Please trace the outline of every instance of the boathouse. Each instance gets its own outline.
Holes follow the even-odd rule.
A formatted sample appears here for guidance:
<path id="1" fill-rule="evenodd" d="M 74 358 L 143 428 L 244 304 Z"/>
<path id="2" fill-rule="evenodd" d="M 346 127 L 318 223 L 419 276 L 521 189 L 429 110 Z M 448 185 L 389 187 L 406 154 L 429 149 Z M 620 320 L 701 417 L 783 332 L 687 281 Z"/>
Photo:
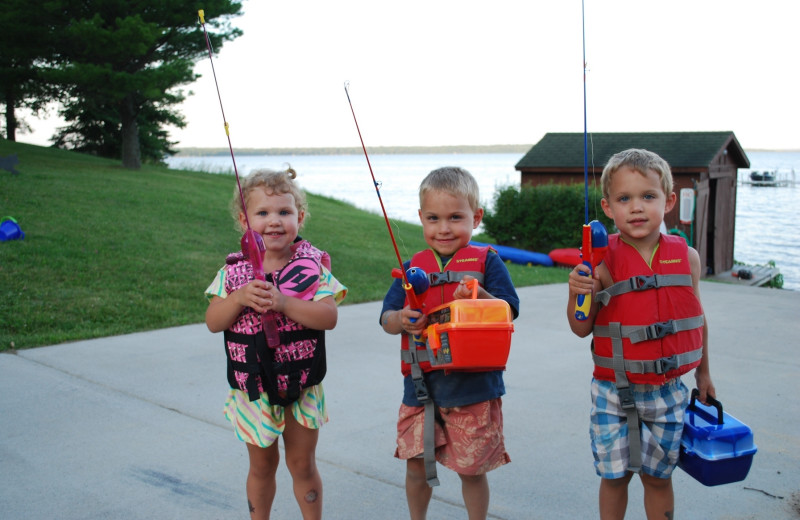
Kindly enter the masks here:
<path id="1" fill-rule="evenodd" d="M 629 148 L 642 148 L 655 152 L 669 163 L 674 177 L 674 192 L 679 196 L 681 188 L 692 188 L 695 194 L 694 222 L 687 225 L 680 223 L 679 214 L 680 199 L 672 211 L 664 217 L 668 230 L 680 231 L 690 238 L 700 256 L 704 273 L 709 275 L 721 273 L 733 267 L 737 176 L 738 168 L 750 168 L 749 160 L 732 131 L 716 132 L 599 133 L 588 134 L 588 168 L 589 182 L 598 187 L 603 168 L 613 154 Z M 584 183 L 584 133 L 548 133 L 514 166 L 521 174 L 521 186 L 533 186 L 550 183 Z"/>

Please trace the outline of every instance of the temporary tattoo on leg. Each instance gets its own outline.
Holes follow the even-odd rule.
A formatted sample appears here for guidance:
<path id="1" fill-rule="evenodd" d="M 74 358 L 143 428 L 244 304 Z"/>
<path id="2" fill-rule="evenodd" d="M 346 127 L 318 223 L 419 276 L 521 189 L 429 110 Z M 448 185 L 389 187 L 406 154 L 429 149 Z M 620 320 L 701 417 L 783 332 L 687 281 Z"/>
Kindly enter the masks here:
<path id="1" fill-rule="evenodd" d="M 255 512 L 255 510 L 254 506 L 253 506 L 251 501 L 248 498 L 248 502 L 249 512 L 251 513 Z"/>
<path id="2" fill-rule="evenodd" d="M 315 490 L 310 490 L 304 497 L 306 502 L 309 503 L 313 503 L 317 501 L 318 495 L 317 491 Z"/>
<path id="3" fill-rule="evenodd" d="M 673 511 L 668 511 L 666 512 L 665 513 L 665 518 L 668 520 L 672 520 L 673 518 Z"/>

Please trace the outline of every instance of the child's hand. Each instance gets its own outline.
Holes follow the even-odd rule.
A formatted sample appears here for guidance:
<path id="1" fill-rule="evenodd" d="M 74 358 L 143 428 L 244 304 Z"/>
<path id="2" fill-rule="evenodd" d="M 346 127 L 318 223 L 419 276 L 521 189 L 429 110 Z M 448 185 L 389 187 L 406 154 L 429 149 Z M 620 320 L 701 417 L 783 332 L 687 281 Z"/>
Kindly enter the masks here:
<path id="1" fill-rule="evenodd" d="M 475 278 L 468 275 L 464 275 L 456 289 L 453 295 L 454 299 L 468 299 L 472 298 L 473 291 L 471 281 L 475 280 Z M 478 298 L 481 298 L 480 293 L 481 289 L 479 286 L 478 291 Z"/>
<path id="2" fill-rule="evenodd" d="M 245 286 L 233 292 L 231 295 L 240 306 L 245 307 L 249 307 L 259 313 L 265 312 L 274 306 L 274 296 L 270 289 L 275 290 L 273 285 L 261 280 L 253 280 Z"/>
<path id="3" fill-rule="evenodd" d="M 421 312 L 406 307 L 400 311 L 400 318 L 402 329 L 408 333 L 415 335 L 421 335 L 427 325 L 427 316 Z"/>
<path id="4" fill-rule="evenodd" d="M 699 392 L 699 399 L 702 403 L 707 405 L 707 397 L 710 396 L 716 399 L 716 392 L 713 383 L 709 374 L 700 370 L 695 371 L 696 386 Z"/>
<path id="5" fill-rule="evenodd" d="M 597 273 L 595 271 L 594 276 L 588 276 L 590 269 L 589 267 L 583 264 L 579 264 L 570 272 L 568 284 L 570 295 L 591 294 L 595 286 L 596 280 Z"/>

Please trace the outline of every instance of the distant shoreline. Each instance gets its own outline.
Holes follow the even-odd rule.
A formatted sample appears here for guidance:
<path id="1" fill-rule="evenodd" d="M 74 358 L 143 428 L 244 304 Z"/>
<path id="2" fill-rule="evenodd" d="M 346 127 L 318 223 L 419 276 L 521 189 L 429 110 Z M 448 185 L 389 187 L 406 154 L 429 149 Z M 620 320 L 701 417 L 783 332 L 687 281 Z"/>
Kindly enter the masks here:
<path id="1" fill-rule="evenodd" d="M 473 153 L 477 154 L 488 153 L 527 153 L 534 144 L 511 144 L 509 145 L 465 145 L 443 146 L 385 146 L 369 147 L 367 151 L 371 154 L 458 154 Z M 258 155 L 359 155 L 364 151 L 359 147 L 322 147 L 318 148 L 303 147 L 299 148 L 238 148 L 233 151 L 239 156 Z M 176 148 L 176 157 L 207 156 L 229 155 L 231 151 L 227 148 L 212 147 L 208 148 L 194 147 Z M 800 149 L 772 149 L 755 148 L 744 150 L 747 152 L 798 153 Z"/>
<path id="2" fill-rule="evenodd" d="M 475 153 L 527 153 L 533 145 L 529 144 L 519 144 L 515 145 L 471 145 L 449 146 L 384 146 L 370 147 L 366 150 L 371 154 L 452 154 Z M 364 153 L 361 147 L 324 147 L 322 148 L 241 148 L 233 150 L 238 155 L 355 155 Z M 227 148 L 187 148 L 177 148 L 176 157 L 228 155 L 231 151 Z"/>

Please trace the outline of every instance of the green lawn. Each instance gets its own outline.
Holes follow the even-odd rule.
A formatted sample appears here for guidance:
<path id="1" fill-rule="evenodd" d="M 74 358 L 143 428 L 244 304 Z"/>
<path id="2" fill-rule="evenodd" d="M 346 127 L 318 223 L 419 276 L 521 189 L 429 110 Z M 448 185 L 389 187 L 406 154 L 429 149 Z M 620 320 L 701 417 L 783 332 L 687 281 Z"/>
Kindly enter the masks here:
<path id="1" fill-rule="evenodd" d="M 0 156 L 19 155 L 18 176 L 0 169 L 0 217 L 13 216 L 26 234 L 25 240 L 0 242 L 0 350 L 32 347 L 202 322 L 207 304 L 202 294 L 228 253 L 237 249 L 241 235 L 228 211 L 235 183 L 229 175 L 179 171 L 145 165 L 139 172 L 122 169 L 119 162 L 45 147 L 15 143 L 0 139 Z M 391 281 L 390 272 L 397 262 L 383 217 L 330 198 L 309 194 L 310 216 L 301 235 L 331 254 L 334 274 L 350 289 L 345 305 L 381 299 Z M 565 282 L 569 271 L 557 268 L 508 266 L 517 287 Z M 393 229 L 404 259 L 424 247 L 420 226 L 397 221 Z M 491 237 L 482 236 L 475 239 L 491 242 Z"/>

